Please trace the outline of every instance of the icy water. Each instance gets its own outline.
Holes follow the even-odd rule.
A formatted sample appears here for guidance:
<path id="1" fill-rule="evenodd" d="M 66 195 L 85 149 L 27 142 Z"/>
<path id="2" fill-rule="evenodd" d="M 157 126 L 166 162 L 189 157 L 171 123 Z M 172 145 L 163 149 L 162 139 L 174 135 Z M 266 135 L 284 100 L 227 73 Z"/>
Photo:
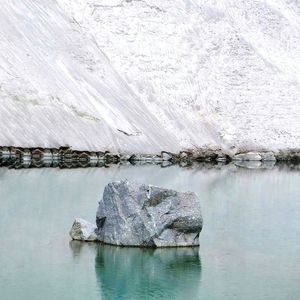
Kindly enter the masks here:
<path id="1" fill-rule="evenodd" d="M 50 169 L 10 170 L 5 168 L 0 168 L 0 300 L 7 300 L 58 300 L 130 299 L 185 299 L 251 299 L 300 300 L 300 173 L 286 169 L 260 170 L 250 170 L 229 166 L 220 170 L 172 167 L 162 168 L 155 166 L 123 167 L 62 170 Z M 200 237 L 201 248 L 146 250 L 70 242 L 68 232 L 75 216 L 94 221 L 98 201 L 106 183 L 125 178 L 184 191 L 191 190 L 199 194 L 202 204 L 204 227 Z"/>

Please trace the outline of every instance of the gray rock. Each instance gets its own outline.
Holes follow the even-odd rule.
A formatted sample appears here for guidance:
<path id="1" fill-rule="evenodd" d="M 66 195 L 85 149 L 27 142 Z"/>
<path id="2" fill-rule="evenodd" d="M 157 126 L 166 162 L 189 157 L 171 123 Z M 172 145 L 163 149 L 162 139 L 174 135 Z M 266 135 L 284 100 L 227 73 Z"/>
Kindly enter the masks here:
<path id="1" fill-rule="evenodd" d="M 199 235 L 202 228 L 202 219 L 199 199 L 195 193 L 189 192 L 183 193 L 172 190 L 166 189 L 144 184 L 139 184 L 125 180 L 108 184 L 105 188 L 102 200 L 100 201 L 96 219 L 98 240 L 108 244 L 127 246 L 154 247 L 194 246 L 199 245 Z"/>
<path id="2" fill-rule="evenodd" d="M 180 152 L 179 156 L 181 160 L 185 160 L 188 159 L 189 155 L 190 157 L 189 153 L 183 151 L 181 152 Z"/>
<path id="3" fill-rule="evenodd" d="M 233 157 L 233 161 L 260 161 L 262 160 L 262 156 L 257 152 L 248 152 L 246 153 L 241 153 L 237 154 Z"/>
<path id="4" fill-rule="evenodd" d="M 268 161 L 272 162 L 276 161 L 276 158 L 273 152 L 264 152 L 260 153 L 260 154 L 262 158 L 262 161 Z"/>
<path id="5" fill-rule="evenodd" d="M 193 159 L 193 154 L 190 152 L 185 151 L 181 151 L 179 154 L 179 161 L 192 161 Z"/>
<path id="6" fill-rule="evenodd" d="M 162 160 L 162 158 L 161 157 L 156 155 L 142 154 L 135 154 L 131 156 L 130 161 L 137 162 L 142 161 L 154 163 L 157 162 L 161 162 Z"/>
<path id="7" fill-rule="evenodd" d="M 129 161 L 132 155 L 130 154 L 120 154 L 120 161 L 123 161 L 121 162 L 125 161 Z"/>
<path id="8" fill-rule="evenodd" d="M 99 162 L 105 161 L 106 157 L 105 159 L 105 153 L 103 152 L 97 152 L 96 154 Z"/>
<path id="9" fill-rule="evenodd" d="M 164 161 L 171 161 L 173 158 L 173 154 L 169 152 L 163 151 L 161 153 L 161 159 Z"/>
<path id="10" fill-rule="evenodd" d="M 97 228 L 95 225 L 89 222 L 79 218 L 76 218 L 69 233 L 71 237 L 73 240 L 88 241 L 93 241 L 97 240 L 96 230 Z"/>
<path id="11" fill-rule="evenodd" d="M 273 152 L 249 152 L 245 153 L 241 153 L 237 154 L 233 157 L 233 161 L 276 161 L 276 158 Z"/>

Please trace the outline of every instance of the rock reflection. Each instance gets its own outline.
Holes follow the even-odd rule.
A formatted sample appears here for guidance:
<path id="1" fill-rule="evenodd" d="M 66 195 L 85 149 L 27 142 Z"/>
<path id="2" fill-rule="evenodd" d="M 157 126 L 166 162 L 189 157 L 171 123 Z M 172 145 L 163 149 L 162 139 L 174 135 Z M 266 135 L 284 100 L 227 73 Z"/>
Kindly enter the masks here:
<path id="1" fill-rule="evenodd" d="M 193 248 L 146 249 L 134 248 L 122 248 L 104 245 L 99 245 L 96 257 L 95 266 L 96 274 L 98 282 L 101 287 L 101 292 L 104 299 L 144 299 L 146 294 L 148 299 L 195 299 L 199 293 L 201 273 L 201 263 L 197 247 Z"/>
<path id="2" fill-rule="evenodd" d="M 88 244 L 86 244 L 81 242 L 81 241 L 72 240 L 69 242 L 69 246 L 72 251 L 72 254 L 73 258 L 80 257 L 81 252 L 84 246 Z"/>
<path id="3" fill-rule="evenodd" d="M 98 248 L 99 245 L 96 243 L 84 243 L 80 241 L 73 240 L 69 242 L 69 246 L 71 250 L 72 255 L 74 262 L 75 263 L 80 262 L 86 258 L 83 257 L 88 257 L 87 259 L 91 260 L 90 259 L 90 257 L 94 257 L 96 255 Z"/>

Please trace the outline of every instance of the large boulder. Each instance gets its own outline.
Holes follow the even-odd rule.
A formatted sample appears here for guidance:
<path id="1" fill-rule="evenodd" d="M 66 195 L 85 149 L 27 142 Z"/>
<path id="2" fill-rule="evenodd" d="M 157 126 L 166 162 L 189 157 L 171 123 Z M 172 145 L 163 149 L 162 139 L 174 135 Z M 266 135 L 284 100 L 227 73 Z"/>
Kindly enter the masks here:
<path id="1" fill-rule="evenodd" d="M 199 245 L 199 234 L 202 228 L 202 220 L 199 199 L 194 192 L 187 192 L 183 193 L 168 189 L 161 188 L 146 184 L 140 184 L 139 183 L 124 181 L 109 183 L 105 188 L 103 197 L 99 203 L 96 220 L 97 226 L 97 235 L 99 241 L 109 244 L 124 246 L 157 247 L 194 246 Z"/>

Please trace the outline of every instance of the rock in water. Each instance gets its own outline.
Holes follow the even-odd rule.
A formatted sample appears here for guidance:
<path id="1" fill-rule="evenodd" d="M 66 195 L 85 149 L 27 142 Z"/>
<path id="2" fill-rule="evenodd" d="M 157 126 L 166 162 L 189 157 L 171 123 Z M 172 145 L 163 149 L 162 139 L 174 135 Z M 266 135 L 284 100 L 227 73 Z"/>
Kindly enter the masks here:
<path id="1" fill-rule="evenodd" d="M 95 225 L 82 219 L 78 218 L 76 218 L 69 233 L 72 239 L 74 240 L 89 241 L 93 241 L 97 240 L 96 230 L 97 228 Z"/>
<path id="2" fill-rule="evenodd" d="M 246 153 L 241 153 L 237 154 L 233 157 L 233 161 L 260 161 L 262 160 L 262 156 L 257 152 L 248 152 Z"/>
<path id="3" fill-rule="evenodd" d="M 105 188 L 102 200 L 100 201 L 96 219 L 98 240 L 108 244 L 127 246 L 154 247 L 195 246 L 199 245 L 199 235 L 202 228 L 202 219 L 199 199 L 195 193 L 191 192 L 187 192 L 183 193 L 168 189 L 161 188 L 150 185 L 132 182 L 124 181 L 109 183 Z"/>

